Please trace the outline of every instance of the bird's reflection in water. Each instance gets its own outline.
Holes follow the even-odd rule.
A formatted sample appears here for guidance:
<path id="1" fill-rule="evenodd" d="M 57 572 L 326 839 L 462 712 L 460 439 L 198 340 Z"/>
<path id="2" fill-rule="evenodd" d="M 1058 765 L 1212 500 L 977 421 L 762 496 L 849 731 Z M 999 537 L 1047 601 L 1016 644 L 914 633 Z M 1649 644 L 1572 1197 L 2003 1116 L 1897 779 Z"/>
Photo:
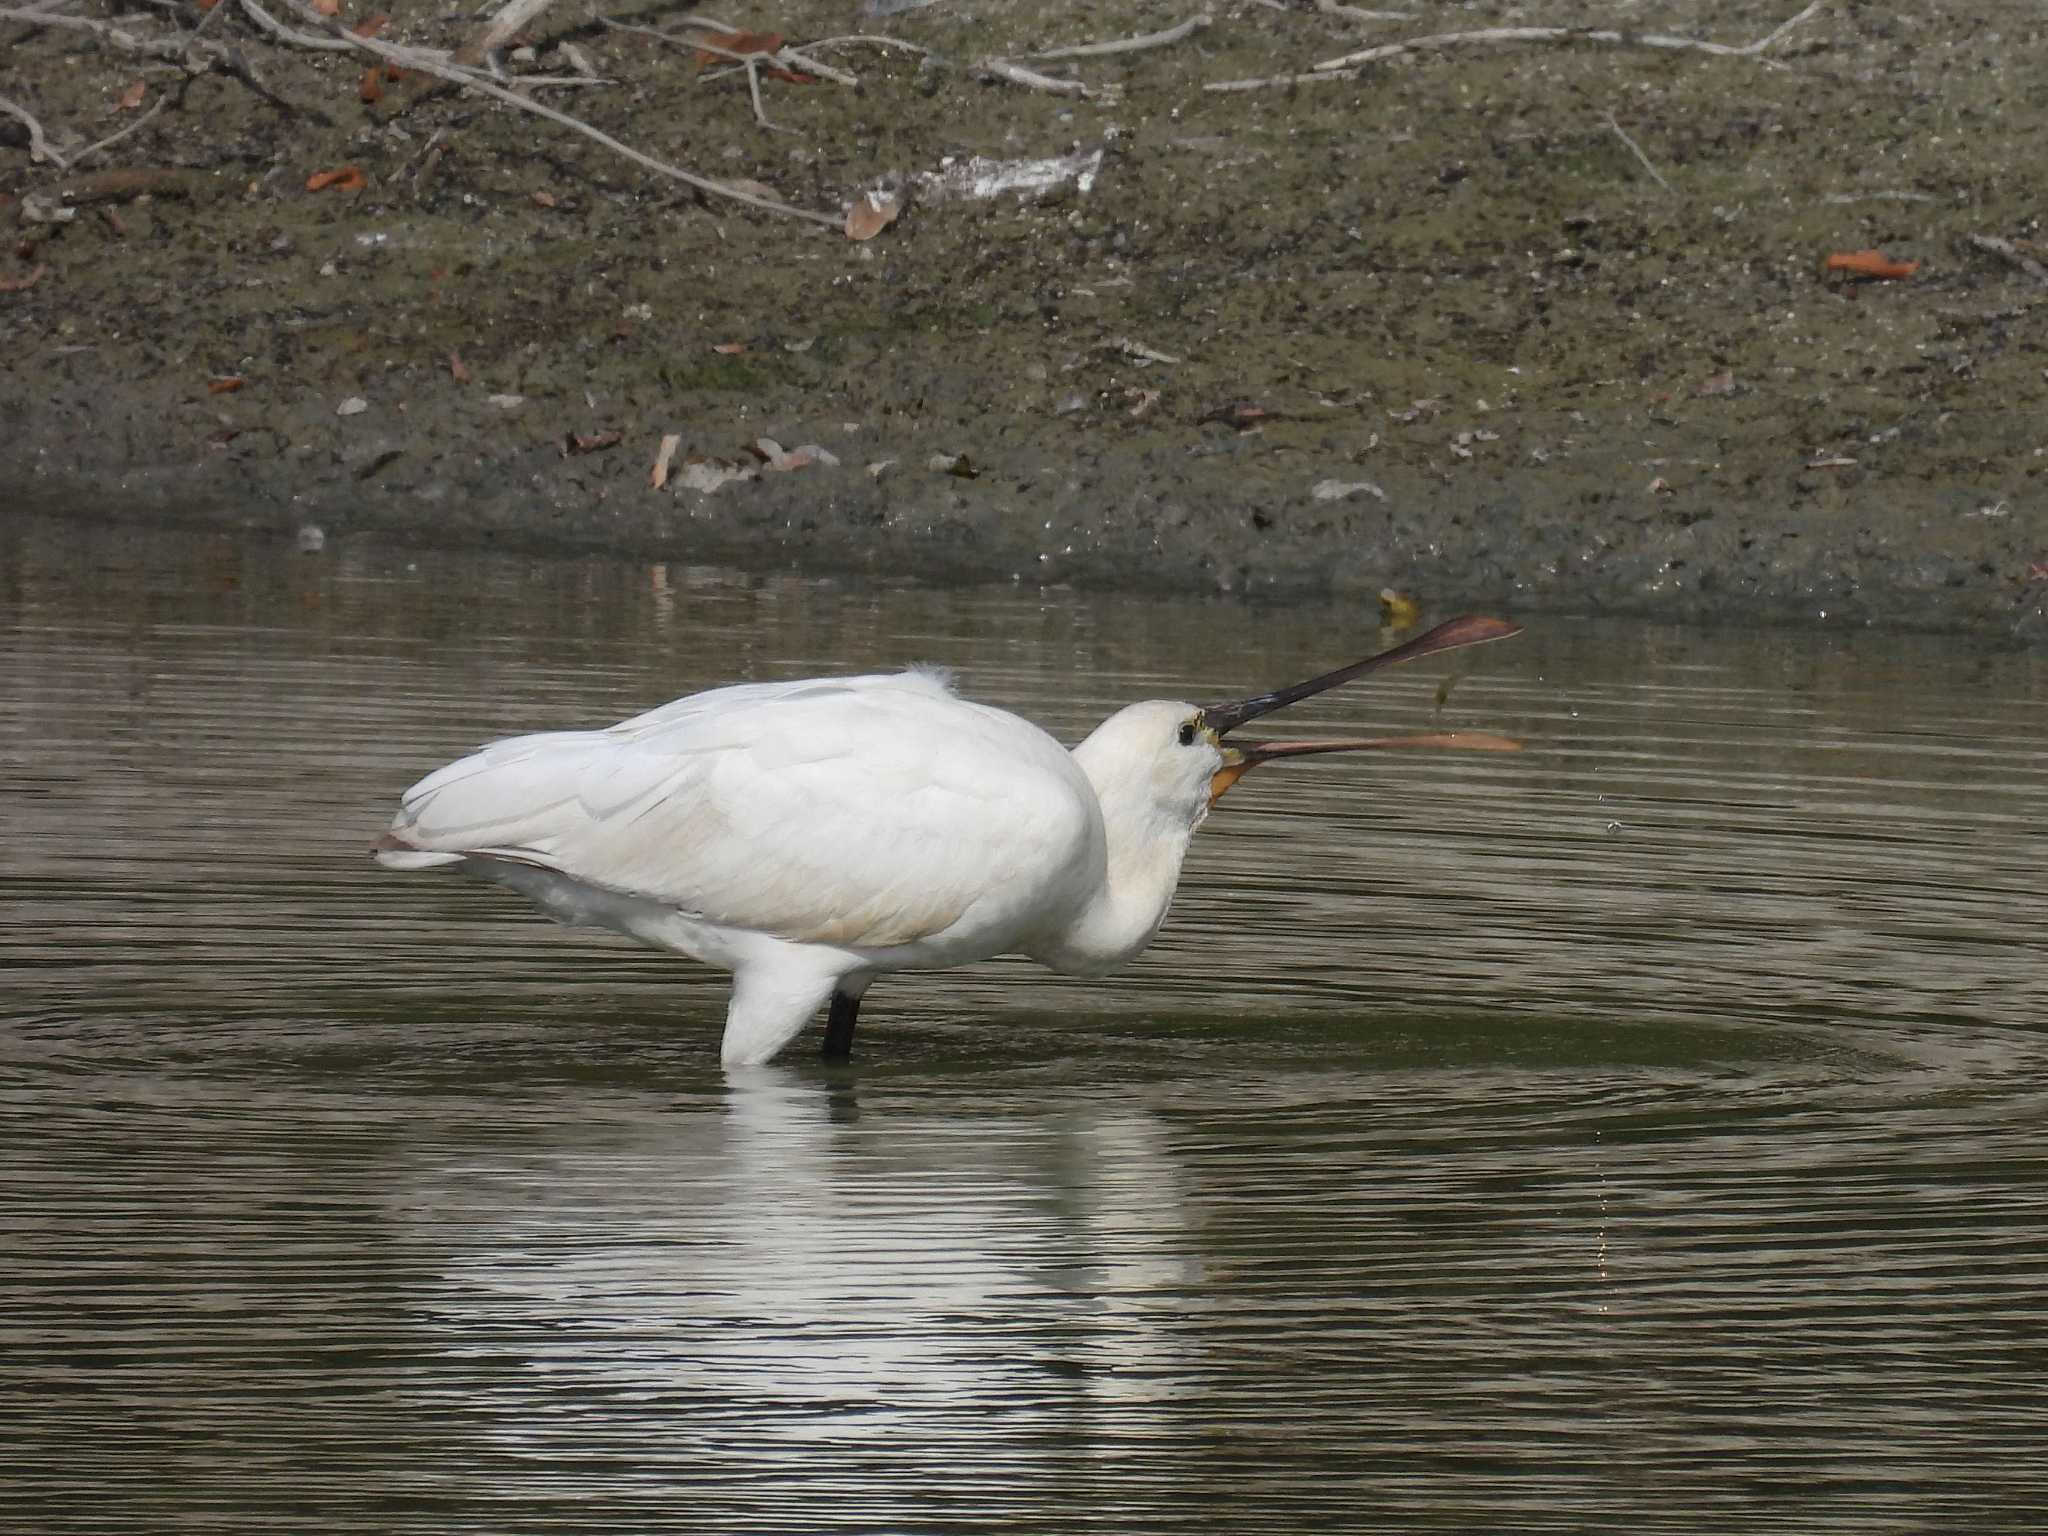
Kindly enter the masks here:
<path id="1" fill-rule="evenodd" d="M 1079 1102 L 1067 1113 L 972 1114 L 953 1097 L 926 1105 L 893 1089 L 769 1066 L 734 1073 L 722 1095 L 595 1130 L 517 1164 L 448 1169 L 449 1190 L 423 1193 L 422 1211 L 459 1198 L 474 1214 L 468 1247 L 450 1257 L 429 1325 L 477 1384 L 494 1439 L 562 1453 L 564 1436 L 615 1446 L 622 1429 L 683 1436 L 698 1458 L 736 1457 L 729 1472 L 773 1447 L 844 1441 L 852 1417 L 869 1456 L 1084 1455 L 1095 1412 L 1181 1394 L 1189 1382 L 1186 1296 L 1200 1278 L 1189 1248 L 1187 1197 L 1165 1125 L 1129 1102 Z"/>

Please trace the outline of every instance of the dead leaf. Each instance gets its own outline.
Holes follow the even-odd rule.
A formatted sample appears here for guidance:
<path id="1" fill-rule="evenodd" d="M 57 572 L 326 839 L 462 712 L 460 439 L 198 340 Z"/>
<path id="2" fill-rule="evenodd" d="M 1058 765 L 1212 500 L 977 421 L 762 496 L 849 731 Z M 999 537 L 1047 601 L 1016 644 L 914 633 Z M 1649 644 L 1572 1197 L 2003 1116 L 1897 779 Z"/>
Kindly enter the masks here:
<path id="1" fill-rule="evenodd" d="M 535 206 L 546 209 L 555 209 L 558 205 L 558 200 L 553 193 L 543 190 L 535 190 L 530 195 L 531 200 Z"/>
<path id="2" fill-rule="evenodd" d="M 383 70 L 381 66 L 374 66 L 364 72 L 359 81 L 358 90 L 359 100 L 367 104 L 373 104 L 381 100 L 384 94 L 383 81 Z"/>
<path id="3" fill-rule="evenodd" d="M 845 232 L 850 240 L 866 242 L 894 222 L 902 210 L 903 200 L 900 193 L 883 193 L 868 190 L 856 197 L 847 215 Z"/>
<path id="4" fill-rule="evenodd" d="M 1917 261 L 1905 262 L 1891 260 L 1878 250 L 1830 253 L 1823 262 L 1823 274 L 1841 272 L 1851 276 L 1882 280 L 1899 280 L 1910 278 L 1921 264 Z"/>
<path id="5" fill-rule="evenodd" d="M 341 9 L 340 0 L 310 0 L 310 8 L 319 15 L 330 18 L 337 16 Z"/>
<path id="6" fill-rule="evenodd" d="M 737 355 L 745 353 L 748 349 L 747 343 L 738 341 L 730 341 L 712 344 L 711 349 L 714 353 L 725 355 Z"/>
<path id="7" fill-rule="evenodd" d="M 657 454 L 650 473 L 650 488 L 657 490 L 663 489 L 667 484 L 671 462 L 680 444 L 680 436 L 676 434 L 666 434 L 661 438 Z"/>
<path id="8" fill-rule="evenodd" d="M 358 191 L 367 185 L 366 178 L 358 167 L 352 164 L 339 169 L 317 172 L 308 178 L 305 186 L 308 191 L 334 190 L 347 191 Z"/>
<path id="9" fill-rule="evenodd" d="M 46 273 L 47 265 L 39 264 L 22 276 L 17 278 L 0 277 L 0 292 L 19 292 L 24 291 L 36 285 Z"/>
<path id="10" fill-rule="evenodd" d="M 391 17 L 384 13 L 373 13 L 349 29 L 351 34 L 360 38 L 373 38 L 380 34 L 390 23 Z"/>
<path id="11" fill-rule="evenodd" d="M 771 54 L 782 48 L 783 35 L 742 31 L 706 34 L 701 40 L 704 45 L 694 54 L 700 68 L 726 61 L 730 55 Z"/>
<path id="12" fill-rule="evenodd" d="M 245 385 L 245 379 L 239 376 L 218 376 L 208 381 L 207 389 L 210 394 L 221 394 L 239 392 Z"/>
<path id="13" fill-rule="evenodd" d="M 565 435 L 563 451 L 564 456 L 587 454 L 615 446 L 622 441 L 622 433 L 616 429 L 591 434 L 569 433 Z"/>
<path id="14" fill-rule="evenodd" d="M 458 383 L 468 383 L 471 375 L 457 352 L 451 349 L 448 354 L 447 360 L 452 379 Z"/>
<path id="15" fill-rule="evenodd" d="M 120 110 L 131 111 L 141 106 L 147 95 L 147 82 L 138 78 L 126 88 L 117 100 L 117 106 Z"/>

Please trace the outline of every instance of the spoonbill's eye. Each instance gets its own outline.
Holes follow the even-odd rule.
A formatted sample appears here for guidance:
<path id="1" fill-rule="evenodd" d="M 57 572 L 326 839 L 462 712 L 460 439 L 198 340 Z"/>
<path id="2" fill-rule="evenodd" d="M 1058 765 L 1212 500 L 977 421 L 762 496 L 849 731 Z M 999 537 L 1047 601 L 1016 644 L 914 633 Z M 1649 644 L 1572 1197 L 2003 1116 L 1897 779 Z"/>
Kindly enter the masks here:
<path id="1" fill-rule="evenodd" d="M 1178 734 L 1179 744 L 1183 746 L 1193 745 L 1197 729 L 1193 721 L 1182 722 Z"/>

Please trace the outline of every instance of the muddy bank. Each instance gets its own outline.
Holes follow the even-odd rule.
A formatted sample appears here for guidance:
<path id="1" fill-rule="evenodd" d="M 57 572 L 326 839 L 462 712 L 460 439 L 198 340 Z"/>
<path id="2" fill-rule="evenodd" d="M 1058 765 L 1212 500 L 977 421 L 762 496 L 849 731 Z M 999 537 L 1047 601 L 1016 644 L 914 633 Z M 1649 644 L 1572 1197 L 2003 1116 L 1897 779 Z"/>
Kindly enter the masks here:
<path id="1" fill-rule="evenodd" d="M 1168 28 L 1185 12 L 944 5 L 872 20 L 843 5 L 790 4 L 725 19 L 802 38 L 887 33 L 927 53 L 853 43 L 824 55 L 860 82 L 763 80 L 761 126 L 743 76 L 711 81 L 687 51 L 562 14 L 509 69 L 564 75 L 579 55 L 611 85 L 539 93 L 644 152 L 835 215 L 865 187 L 906 188 L 911 207 L 870 242 L 697 194 L 549 124 L 414 80 L 362 101 L 362 57 L 266 44 L 241 12 L 218 20 L 262 83 L 124 58 L 94 34 L 6 26 L 3 94 L 36 116 L 61 155 L 164 107 L 113 150 L 71 170 L 31 162 L 25 132 L 0 119 L 0 279 L 21 286 L 0 296 L 0 484 L 9 498 L 89 515 L 322 527 L 327 537 L 616 550 L 676 559 L 926 576 L 1257 593 L 1410 591 L 1422 601 L 1711 617 L 1870 619 L 2048 643 L 2048 283 L 2030 269 L 2048 101 L 2027 77 L 2045 25 L 2018 5 L 1907 20 L 1866 7 L 1826 6 L 1759 53 L 1730 56 L 1621 40 L 1473 45 L 1389 60 L 1348 79 L 1227 92 L 1205 86 L 1295 71 L 1358 47 L 1446 29 L 1530 24 L 1510 6 L 1460 7 L 1453 21 L 1370 22 L 1247 3 L 1167 47 L 1032 65 L 1097 91 L 1077 98 L 992 79 L 974 61 Z M 923 179 L 964 158 L 1094 157 L 1091 182 L 976 202 Z M 1765 37 L 1797 7 L 1744 2 L 1701 17 L 1671 5 L 1630 8 L 1631 26 L 1740 45 Z M 1823 276 L 1825 253 L 1872 248 L 1919 267 L 1899 282 Z M 402 11 L 383 37 L 452 46 L 466 22 Z M 763 441 L 830 455 L 787 473 L 759 469 Z M 692 459 L 752 474 L 708 493 L 683 484 Z M 363 187 L 307 191 L 310 174 L 357 166 Z M 648 483 L 663 436 L 679 438 L 670 485 Z M 1611 9 L 1534 20 L 1611 26 Z M 108 195 L 107 169 L 149 173 Z"/>

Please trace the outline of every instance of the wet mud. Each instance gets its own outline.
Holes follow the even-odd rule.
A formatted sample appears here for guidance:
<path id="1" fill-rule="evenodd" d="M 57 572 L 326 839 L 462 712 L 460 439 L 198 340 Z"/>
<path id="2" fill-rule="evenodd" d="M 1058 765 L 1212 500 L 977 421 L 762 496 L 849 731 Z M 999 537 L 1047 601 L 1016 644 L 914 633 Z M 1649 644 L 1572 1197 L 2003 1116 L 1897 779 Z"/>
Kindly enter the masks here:
<path id="1" fill-rule="evenodd" d="M 1264 595 L 1408 593 L 1421 602 L 1733 620 L 1866 620 L 2048 645 L 2048 279 L 2041 274 L 2042 19 L 2016 3 L 1919 15 L 1836 2 L 1751 54 L 1656 46 L 1657 33 L 1744 46 L 1793 16 L 1796 5 L 1629 6 L 1619 39 L 1482 43 L 1400 56 L 1345 78 L 1217 92 L 1381 42 L 1496 26 L 1615 26 L 1613 6 L 1535 14 L 1488 3 L 1380 22 L 1246 2 L 1169 46 L 1031 64 L 1096 91 L 1076 98 L 992 78 L 976 62 L 1166 29 L 1190 11 L 947 4 L 877 18 L 801 3 L 726 18 L 803 40 L 865 31 L 928 51 L 849 44 L 818 53 L 859 82 L 762 80 L 763 127 L 742 74 L 714 80 L 686 49 L 550 12 L 510 70 L 563 75 L 572 47 L 611 85 L 534 93 L 651 155 L 836 216 L 867 188 L 904 190 L 908 209 L 870 241 L 697 193 L 557 127 L 417 79 L 360 100 L 364 57 L 269 44 L 237 12 L 207 30 L 236 44 L 262 84 L 125 57 L 94 35 L 0 22 L 0 93 L 31 111 L 63 154 L 167 106 L 114 149 L 70 170 L 32 161 L 25 127 L 0 117 L 0 498 L 81 516 L 199 521 L 446 546 L 600 550 L 759 567 Z M 949 163 L 1094 156 L 1092 178 L 986 199 L 943 195 Z M 402 9 L 383 36 L 426 47 L 459 42 L 466 18 Z M 1872 249 L 1918 267 L 1898 281 L 1823 272 L 1828 253 Z M 91 5 L 77 13 L 167 35 L 160 13 Z M 761 467 L 763 442 L 828 454 L 786 472 Z M 749 474 L 708 493 L 685 485 L 693 461 Z M 352 164 L 364 185 L 307 191 L 310 175 Z M 668 486 L 649 472 L 665 435 L 679 439 Z"/>

